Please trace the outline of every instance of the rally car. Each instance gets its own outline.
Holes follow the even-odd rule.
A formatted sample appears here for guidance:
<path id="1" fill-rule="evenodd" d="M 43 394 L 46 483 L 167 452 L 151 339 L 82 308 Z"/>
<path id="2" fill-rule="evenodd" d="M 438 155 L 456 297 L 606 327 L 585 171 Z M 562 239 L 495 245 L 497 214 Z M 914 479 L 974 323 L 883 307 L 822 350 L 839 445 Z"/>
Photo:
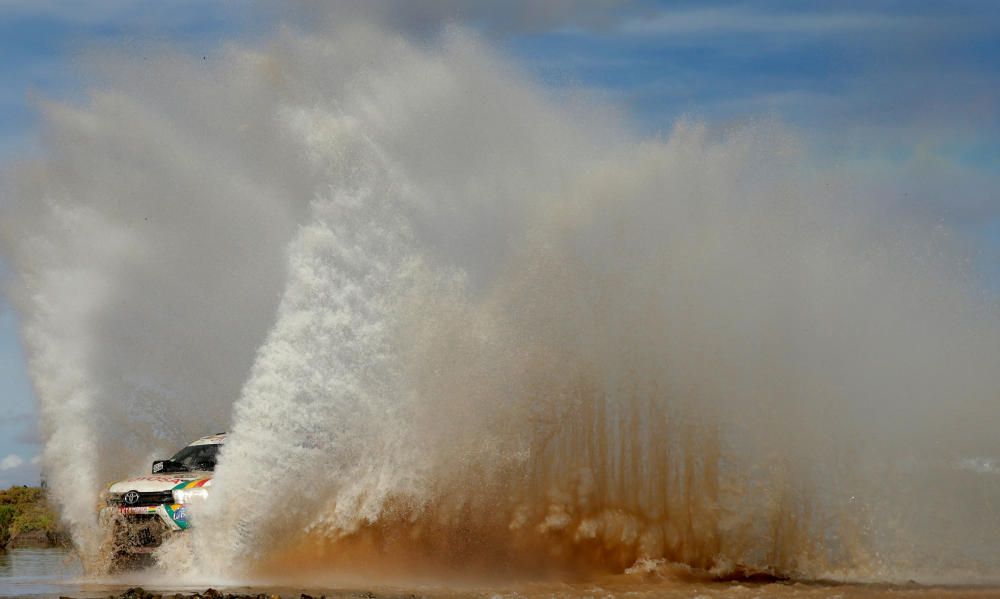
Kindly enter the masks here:
<path id="1" fill-rule="evenodd" d="M 182 449 L 170 459 L 153 461 L 151 474 L 116 482 L 107 489 L 100 512 L 100 520 L 108 535 L 112 557 L 117 558 L 129 555 L 150 553 L 159 546 L 167 535 L 190 528 L 190 511 L 207 498 L 218 454 L 225 440 L 225 432 L 200 438 Z"/>

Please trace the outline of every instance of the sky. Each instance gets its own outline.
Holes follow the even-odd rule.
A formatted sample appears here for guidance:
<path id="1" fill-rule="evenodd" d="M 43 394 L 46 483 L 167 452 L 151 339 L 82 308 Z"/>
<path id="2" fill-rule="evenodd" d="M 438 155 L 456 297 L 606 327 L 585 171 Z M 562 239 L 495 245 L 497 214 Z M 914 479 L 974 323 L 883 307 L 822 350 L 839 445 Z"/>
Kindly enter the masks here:
<path id="1" fill-rule="evenodd" d="M 0 0 L 0 167 L 40 155 L 38 102 L 41 98 L 85 103 L 92 50 L 153 51 L 158 47 L 208 57 L 224 42 L 256 43 L 283 20 L 302 27 L 322 27 L 325 20 L 346 18 L 356 12 L 383 20 L 413 36 L 431 36 L 443 20 L 458 20 L 480 31 L 519 66 L 556 93 L 583 91 L 622 112 L 640 136 L 666 135 L 679 119 L 700 119 L 724 128 L 756 119 L 776 120 L 801 133 L 816 156 L 845 165 L 874 183 L 890 178 L 908 189 L 905 209 L 918 217 L 955 228 L 972 241 L 977 267 L 988 289 L 1000 290 L 1000 1 L 958 0 L 946 3 L 922 0 L 813 2 L 675 2 L 595 0 L 390 2 L 340 3 L 334 12 L 307 2 L 213 2 L 194 0 Z M 17 317 L 0 292 L 0 487 L 38 482 L 40 438 L 34 401 L 18 336 Z"/>

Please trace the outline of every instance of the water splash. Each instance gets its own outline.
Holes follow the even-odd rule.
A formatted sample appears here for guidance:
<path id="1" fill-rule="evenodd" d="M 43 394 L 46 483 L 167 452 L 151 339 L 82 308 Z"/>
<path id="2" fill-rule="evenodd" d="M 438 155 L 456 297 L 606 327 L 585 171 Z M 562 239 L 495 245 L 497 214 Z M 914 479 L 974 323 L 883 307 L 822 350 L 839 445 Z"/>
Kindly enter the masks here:
<path id="1" fill-rule="evenodd" d="M 551 97 L 459 28 L 420 44 L 367 25 L 320 35 L 284 30 L 265 48 L 231 48 L 216 69 L 182 58 L 163 58 L 155 80 L 128 63 L 111 68 L 112 83 L 84 108 L 49 107 L 52 155 L 40 165 L 20 167 L 2 233 L 48 435 L 46 458 L 56 496 L 82 545 L 99 483 L 146 464 L 150 452 L 217 429 L 231 430 L 208 510 L 199 516 L 192 540 L 196 576 L 248 577 L 253 572 L 328 571 L 581 577 L 667 560 L 725 575 L 736 572 L 879 579 L 989 571 L 997 544 L 994 482 L 953 466 L 965 456 L 1000 456 L 990 423 L 996 420 L 996 307 L 978 295 L 949 236 L 878 210 L 884 204 L 846 171 L 817 164 L 779 124 L 761 123 L 719 133 L 702 124 L 682 123 L 666 139 L 634 139 L 609 111 L 585 101 Z"/>
<path id="2" fill-rule="evenodd" d="M 275 325 L 237 407 L 213 510 L 199 532 L 209 564 L 269 564 L 273 573 L 308 564 L 323 571 L 458 572 L 584 575 L 625 569 L 638 560 L 668 559 L 718 573 L 763 572 L 798 576 L 899 577 L 928 563 L 906 552 L 929 522 L 891 523 L 891 512 L 929 472 L 893 464 L 923 457 L 940 439 L 928 425 L 949 419 L 943 393 L 986 399 L 993 385 L 984 356 L 996 354 L 983 330 L 996 326 L 992 314 L 970 300 L 946 239 L 879 223 L 840 172 L 815 168 L 791 136 L 773 124 L 751 126 L 714 139 L 702 125 L 682 124 L 668 140 L 604 144 L 573 110 L 558 111 L 516 76 L 479 66 L 495 61 L 477 42 L 456 34 L 429 55 L 412 47 L 372 48 L 325 107 L 294 112 L 307 155 L 330 174 L 331 190 L 314 199 L 311 221 L 292 245 L 290 281 Z M 344 55 L 345 40 L 324 39 L 322 55 Z M 522 98 L 515 109 L 465 98 Z M 954 355 L 978 374 L 956 377 Z M 947 532 L 956 543 L 973 529 Z M 427 122 L 456 132 L 444 136 Z"/>

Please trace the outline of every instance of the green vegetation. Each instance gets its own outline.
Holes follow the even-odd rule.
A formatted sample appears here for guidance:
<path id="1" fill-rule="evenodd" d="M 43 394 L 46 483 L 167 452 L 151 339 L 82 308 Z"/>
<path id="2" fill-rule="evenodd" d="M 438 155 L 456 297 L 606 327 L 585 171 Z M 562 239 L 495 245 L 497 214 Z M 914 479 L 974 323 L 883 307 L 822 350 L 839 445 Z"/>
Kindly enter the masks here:
<path id="1" fill-rule="evenodd" d="M 43 535 L 50 542 L 54 542 L 59 538 L 57 517 L 49 507 L 44 488 L 15 486 L 0 492 L 0 550 L 12 540 L 20 535 L 33 534 L 39 537 Z"/>

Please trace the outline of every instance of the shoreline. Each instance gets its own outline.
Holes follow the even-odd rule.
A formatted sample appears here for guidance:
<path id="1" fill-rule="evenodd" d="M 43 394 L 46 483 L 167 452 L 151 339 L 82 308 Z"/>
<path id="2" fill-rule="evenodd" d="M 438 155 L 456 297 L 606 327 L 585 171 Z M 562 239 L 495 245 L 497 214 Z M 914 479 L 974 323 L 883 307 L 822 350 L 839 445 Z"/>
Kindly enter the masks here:
<path id="1" fill-rule="evenodd" d="M 23 548 L 42 549 L 64 547 L 68 545 L 68 537 L 59 525 L 59 518 L 49 504 L 46 489 L 42 487 L 24 486 L 12 486 L 4 490 L 0 490 L 0 551 Z"/>

